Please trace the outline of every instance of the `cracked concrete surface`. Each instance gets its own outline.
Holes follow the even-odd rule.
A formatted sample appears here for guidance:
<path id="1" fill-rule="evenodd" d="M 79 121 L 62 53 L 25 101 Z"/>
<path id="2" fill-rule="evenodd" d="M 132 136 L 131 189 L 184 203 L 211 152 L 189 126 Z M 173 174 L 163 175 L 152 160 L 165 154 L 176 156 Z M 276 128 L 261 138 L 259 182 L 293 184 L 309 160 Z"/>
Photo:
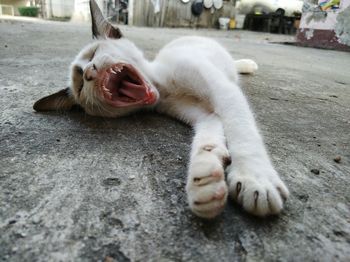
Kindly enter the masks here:
<path id="1" fill-rule="evenodd" d="M 152 58 L 160 47 L 175 37 L 192 34 L 205 35 L 217 39 L 237 58 L 252 58 L 258 62 L 260 69 L 255 76 L 242 76 L 242 86 L 253 108 L 274 164 L 291 191 L 291 196 L 283 213 L 278 217 L 259 219 L 248 215 L 235 205 L 229 204 L 222 215 L 212 222 L 204 221 L 193 216 L 187 208 L 184 184 L 192 133 L 189 127 L 170 118 L 152 113 L 140 113 L 123 119 L 104 119 L 91 117 L 79 112 L 41 114 L 33 112 L 32 105 L 36 99 L 66 86 L 68 66 L 74 56 L 90 39 L 89 26 L 66 23 L 0 20 L 0 124 L 1 128 L 0 149 L 0 261 L 261 261 L 349 261 L 350 255 L 350 79 L 350 57 L 347 53 L 272 44 L 268 40 L 280 41 L 283 36 L 278 36 L 239 31 L 230 32 L 207 30 L 196 31 L 179 29 L 122 28 L 126 35 L 145 51 L 147 57 Z M 333 160 L 338 156 L 342 157 L 339 163 Z"/>

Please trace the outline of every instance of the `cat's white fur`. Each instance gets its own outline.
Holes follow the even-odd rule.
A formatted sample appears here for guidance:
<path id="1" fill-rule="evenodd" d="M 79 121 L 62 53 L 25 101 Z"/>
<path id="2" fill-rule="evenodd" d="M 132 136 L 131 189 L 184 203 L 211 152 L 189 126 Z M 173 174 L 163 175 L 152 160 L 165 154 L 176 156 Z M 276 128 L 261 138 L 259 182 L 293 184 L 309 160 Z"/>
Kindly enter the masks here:
<path id="1" fill-rule="evenodd" d="M 125 62 L 134 65 L 150 83 L 159 96 L 159 100 L 155 108 L 159 112 L 167 114 L 193 125 L 195 130 L 195 135 L 191 152 L 186 190 L 188 195 L 189 205 L 194 213 L 202 217 L 214 217 L 220 213 L 225 205 L 228 194 L 249 212 L 261 216 L 280 213 L 283 205 L 283 198 L 288 198 L 288 190 L 275 171 L 269 159 L 248 104 L 238 84 L 238 73 L 253 73 L 257 68 L 256 62 L 248 59 L 234 61 L 226 50 L 213 40 L 200 37 L 183 37 L 172 42 L 164 47 L 153 61 L 148 61 L 143 57 L 142 53 L 133 43 L 126 39 L 97 41 L 89 45 L 80 53 L 72 64 L 74 68 L 77 64 L 86 71 L 94 63 L 98 69 L 119 62 Z M 86 80 L 83 89 L 85 100 L 81 105 L 87 104 L 86 109 L 91 114 L 110 116 L 120 116 L 140 108 L 123 109 L 121 112 L 114 109 L 105 109 L 96 99 L 93 83 Z M 227 181 L 225 181 L 223 158 L 232 157 L 232 163 L 228 169 Z M 91 53 L 98 48 L 92 60 L 87 63 L 87 53 Z"/>
<path id="2" fill-rule="evenodd" d="M 71 93 L 74 98 L 74 102 L 82 106 L 88 114 L 112 117 L 117 117 L 142 109 L 152 107 L 157 111 L 172 116 L 193 126 L 195 131 L 190 158 L 186 190 L 190 208 L 196 215 L 206 218 L 216 217 L 223 209 L 229 195 L 247 211 L 253 214 L 261 216 L 278 213 L 282 210 L 283 202 L 289 195 L 288 189 L 281 180 L 272 165 L 255 122 L 249 106 L 239 86 L 238 73 L 252 73 L 257 70 L 257 65 L 254 61 L 247 59 L 234 61 L 228 52 L 219 44 L 211 39 L 200 37 L 183 37 L 171 42 L 161 50 L 153 61 L 146 60 L 140 50 L 130 41 L 124 38 L 116 40 L 110 39 L 95 41 L 84 48 L 73 61 L 71 69 Z M 95 71 L 120 62 L 131 64 L 139 71 L 149 84 L 157 97 L 157 103 L 152 106 L 137 106 L 121 109 L 110 107 L 98 96 L 94 82 L 86 80 L 77 74 L 77 68 L 83 68 L 84 74 L 93 75 Z M 231 158 L 232 162 L 226 170 L 228 176 L 225 181 L 225 170 L 227 162 Z M 83 87 L 79 96 L 77 89 L 82 83 Z"/>

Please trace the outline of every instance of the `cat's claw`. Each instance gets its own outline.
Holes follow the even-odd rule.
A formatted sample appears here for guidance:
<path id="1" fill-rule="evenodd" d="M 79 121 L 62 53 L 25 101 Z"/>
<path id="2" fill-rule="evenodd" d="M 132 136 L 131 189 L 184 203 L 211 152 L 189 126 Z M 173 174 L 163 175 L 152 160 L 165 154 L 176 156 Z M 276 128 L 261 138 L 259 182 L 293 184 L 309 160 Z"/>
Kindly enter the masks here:
<path id="1" fill-rule="evenodd" d="M 222 160 L 217 155 L 205 150 L 199 154 L 191 161 L 186 189 L 189 203 L 189 205 L 193 213 L 202 218 L 213 218 L 220 214 L 224 208 L 227 200 L 228 193 L 228 189 L 226 184 Z"/>
<path id="2" fill-rule="evenodd" d="M 277 175 L 274 170 L 268 175 L 255 176 L 246 174 L 240 174 L 237 172 L 228 176 L 228 181 L 230 196 L 248 212 L 254 215 L 261 216 L 265 216 L 278 214 L 283 209 L 283 205 L 289 195 L 288 189 Z"/>

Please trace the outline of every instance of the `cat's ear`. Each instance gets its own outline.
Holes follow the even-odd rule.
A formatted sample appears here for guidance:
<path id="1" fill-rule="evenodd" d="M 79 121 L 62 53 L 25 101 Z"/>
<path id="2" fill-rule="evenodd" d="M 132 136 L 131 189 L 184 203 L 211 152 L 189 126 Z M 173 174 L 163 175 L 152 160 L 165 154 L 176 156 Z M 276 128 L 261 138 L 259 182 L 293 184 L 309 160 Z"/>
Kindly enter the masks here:
<path id="1" fill-rule="evenodd" d="M 113 27 L 104 17 L 100 9 L 95 1 L 96 0 L 90 0 L 90 8 L 92 24 L 92 32 L 93 38 L 107 38 L 118 39 L 122 37 L 122 34 L 118 27 Z"/>
<path id="2" fill-rule="evenodd" d="M 42 98 L 36 102 L 35 103 L 33 107 L 35 111 L 65 111 L 69 110 L 76 104 L 74 100 L 69 91 L 69 87 L 68 88 L 60 90 L 60 91 L 50 95 Z"/>

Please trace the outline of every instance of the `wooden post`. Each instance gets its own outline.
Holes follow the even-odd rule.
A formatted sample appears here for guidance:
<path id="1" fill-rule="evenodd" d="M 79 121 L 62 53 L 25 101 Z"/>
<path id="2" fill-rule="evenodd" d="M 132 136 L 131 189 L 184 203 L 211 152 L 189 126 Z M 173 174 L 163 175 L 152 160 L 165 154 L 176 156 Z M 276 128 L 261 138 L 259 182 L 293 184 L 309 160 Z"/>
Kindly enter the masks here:
<path id="1" fill-rule="evenodd" d="M 134 25 L 134 0 L 129 0 L 128 3 L 128 23 L 130 26 Z"/>

